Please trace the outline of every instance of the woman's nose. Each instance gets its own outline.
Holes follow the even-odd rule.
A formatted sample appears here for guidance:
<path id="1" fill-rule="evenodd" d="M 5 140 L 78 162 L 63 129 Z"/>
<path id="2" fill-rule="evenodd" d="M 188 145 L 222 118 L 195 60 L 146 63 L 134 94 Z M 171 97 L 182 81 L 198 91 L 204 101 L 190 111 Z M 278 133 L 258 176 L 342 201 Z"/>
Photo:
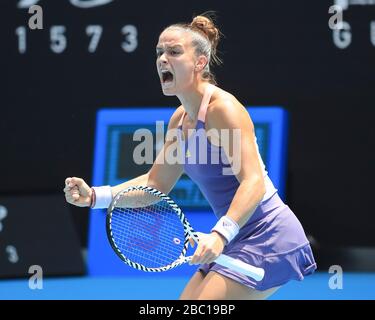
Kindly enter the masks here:
<path id="1" fill-rule="evenodd" d="M 168 62 L 167 61 L 165 53 L 162 53 L 159 58 L 159 61 L 164 64 Z"/>

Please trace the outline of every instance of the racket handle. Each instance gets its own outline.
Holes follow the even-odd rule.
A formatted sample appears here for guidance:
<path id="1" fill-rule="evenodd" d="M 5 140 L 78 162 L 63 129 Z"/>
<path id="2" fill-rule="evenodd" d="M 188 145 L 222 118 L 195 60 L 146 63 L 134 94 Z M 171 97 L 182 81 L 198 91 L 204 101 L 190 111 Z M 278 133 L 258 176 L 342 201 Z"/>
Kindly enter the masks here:
<path id="1" fill-rule="evenodd" d="M 217 263 L 234 271 L 236 271 L 252 278 L 258 281 L 262 280 L 264 276 L 264 269 L 256 267 L 255 267 L 240 260 L 236 259 L 233 258 L 226 255 L 222 254 L 214 261 Z"/>

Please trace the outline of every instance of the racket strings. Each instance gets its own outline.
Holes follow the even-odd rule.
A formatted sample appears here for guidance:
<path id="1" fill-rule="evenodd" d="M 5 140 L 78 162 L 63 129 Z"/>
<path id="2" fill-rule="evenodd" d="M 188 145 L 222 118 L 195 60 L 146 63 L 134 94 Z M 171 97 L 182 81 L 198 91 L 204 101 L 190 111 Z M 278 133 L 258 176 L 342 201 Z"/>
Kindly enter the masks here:
<path id="1" fill-rule="evenodd" d="M 142 230 L 142 224 L 140 224 L 138 219 L 133 221 L 129 221 L 128 219 L 123 219 L 124 212 L 123 211 L 119 213 L 118 219 L 115 219 L 112 223 L 114 230 L 133 229 L 131 234 L 126 234 L 123 232 L 114 232 L 116 239 L 116 243 L 120 250 L 124 252 L 124 248 L 129 248 L 130 246 L 134 246 L 139 248 L 143 250 L 144 257 L 149 251 L 152 256 L 154 250 L 155 244 L 152 240 L 160 241 L 160 239 L 165 242 L 169 241 L 171 237 L 167 237 L 163 234 L 157 234 L 157 228 L 152 233 L 146 226 L 145 230 Z M 165 247 L 165 253 L 170 253 L 174 260 L 181 254 L 181 250 L 178 246 L 174 246 L 173 250 L 169 247 Z M 140 252 L 131 250 L 128 255 L 129 260 L 133 256 Z M 159 237 L 159 240 L 154 238 Z M 152 220 L 146 219 L 150 222 Z"/>
<path id="2" fill-rule="evenodd" d="M 148 223 L 146 226 L 145 221 L 140 222 L 139 220 L 132 221 L 134 222 L 130 224 L 129 220 L 122 217 L 127 212 L 120 211 L 115 213 L 120 215 L 113 220 L 112 224 L 119 229 L 128 228 L 134 228 L 133 233 L 134 236 L 141 236 L 146 233 L 151 237 L 154 235 L 163 240 L 167 242 L 170 238 L 170 234 L 167 237 L 163 234 L 158 233 L 158 229 L 154 227 L 154 228 L 150 229 Z M 122 240 L 126 241 L 129 240 L 129 236 L 123 232 L 118 234 L 118 240 Z M 181 231 L 175 228 L 171 228 L 170 232 L 171 234 L 173 230 L 175 235 Z M 147 223 L 152 222 L 151 220 L 147 220 Z M 144 228 L 144 230 L 141 229 Z"/>
<path id="3" fill-rule="evenodd" d="M 117 216 L 121 218 L 116 222 L 112 222 L 118 232 L 113 232 L 116 244 L 120 250 L 129 260 L 146 265 L 145 260 L 147 260 L 147 264 L 154 262 L 158 265 L 165 265 L 177 259 L 181 253 L 181 249 L 173 241 L 173 246 L 169 245 L 164 245 L 171 241 L 171 237 L 166 237 L 162 232 L 152 232 L 147 228 L 149 221 L 151 221 L 147 215 L 135 214 L 133 219 L 127 220 L 123 218 L 125 214 L 129 214 L 129 212 L 125 212 L 122 210 Z M 146 219 L 140 219 L 140 217 L 147 217 Z M 128 230 L 128 232 L 124 232 L 124 230 Z M 163 251 L 161 251 L 161 247 L 163 247 Z M 146 228 L 141 228 L 146 225 Z"/>
<path id="4" fill-rule="evenodd" d="M 179 258 L 184 248 L 185 234 L 184 229 L 179 217 L 171 206 L 166 200 L 154 195 L 141 190 L 135 190 L 123 194 L 117 202 L 112 212 L 111 221 L 111 228 L 113 241 L 122 255 L 126 258 L 132 261 L 151 268 L 156 268 L 169 265 Z"/>

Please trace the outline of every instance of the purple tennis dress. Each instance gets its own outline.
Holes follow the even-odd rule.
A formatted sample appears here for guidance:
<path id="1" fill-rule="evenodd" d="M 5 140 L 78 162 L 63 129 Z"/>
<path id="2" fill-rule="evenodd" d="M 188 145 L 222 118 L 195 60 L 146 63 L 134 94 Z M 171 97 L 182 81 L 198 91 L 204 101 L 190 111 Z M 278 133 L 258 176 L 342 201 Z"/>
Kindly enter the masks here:
<path id="1" fill-rule="evenodd" d="M 266 194 L 246 224 L 241 228 L 239 233 L 224 249 L 223 253 L 227 255 L 255 266 L 263 268 L 266 272 L 264 277 L 260 282 L 215 263 L 201 265 L 198 270 L 206 274 L 210 271 L 214 271 L 256 290 L 264 290 L 282 285 L 292 279 L 301 280 L 307 275 L 315 271 L 316 265 L 309 242 L 299 221 L 292 211 L 280 198 L 268 175 L 258 150 L 258 157 L 262 167 L 266 188 Z M 185 113 L 181 118 L 179 125 L 179 138 L 184 157 L 184 171 L 198 186 L 218 218 L 225 215 L 239 186 L 236 176 L 232 174 L 223 174 L 223 169 L 231 170 L 230 165 L 222 148 L 211 144 L 206 135 L 205 126 L 206 111 L 212 94 L 215 89 L 214 85 L 208 85 L 200 106 L 196 130 L 187 139 L 183 139 L 182 124 Z"/>

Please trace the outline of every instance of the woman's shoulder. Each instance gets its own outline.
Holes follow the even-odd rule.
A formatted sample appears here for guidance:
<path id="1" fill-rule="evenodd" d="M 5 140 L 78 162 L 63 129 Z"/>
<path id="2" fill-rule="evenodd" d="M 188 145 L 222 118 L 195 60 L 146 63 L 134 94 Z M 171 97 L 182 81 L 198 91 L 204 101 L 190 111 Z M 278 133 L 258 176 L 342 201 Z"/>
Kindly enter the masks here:
<path id="1" fill-rule="evenodd" d="M 243 104 L 239 102 L 237 98 L 232 94 L 220 88 L 216 87 L 209 105 L 208 106 L 206 116 L 206 121 L 209 127 L 216 127 L 229 121 L 234 123 L 245 116 L 247 117 L 249 116 Z"/>
<path id="2" fill-rule="evenodd" d="M 216 86 L 214 91 L 209 105 L 208 106 L 207 112 L 211 112 L 230 109 L 232 111 L 235 109 L 241 109 L 244 107 L 243 106 L 235 96 L 231 93 L 223 89 Z"/>

